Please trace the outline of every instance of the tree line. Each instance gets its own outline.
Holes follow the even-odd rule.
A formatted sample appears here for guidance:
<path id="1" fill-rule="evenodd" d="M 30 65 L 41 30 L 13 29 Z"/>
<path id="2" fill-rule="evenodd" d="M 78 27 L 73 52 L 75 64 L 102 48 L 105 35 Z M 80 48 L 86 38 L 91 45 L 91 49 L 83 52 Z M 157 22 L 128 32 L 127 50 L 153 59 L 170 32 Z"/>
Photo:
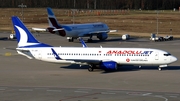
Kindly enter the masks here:
<path id="1" fill-rule="evenodd" d="M 179 9 L 180 4 L 180 0 L 0 0 L 0 7 L 3 8 L 18 8 L 18 5 L 21 5 L 22 3 L 28 7 L 31 8 L 36 8 L 49 7 L 56 8 L 73 9 L 135 9 L 150 10 L 154 10 L 159 9 L 166 10 L 175 9 L 173 8 Z"/>

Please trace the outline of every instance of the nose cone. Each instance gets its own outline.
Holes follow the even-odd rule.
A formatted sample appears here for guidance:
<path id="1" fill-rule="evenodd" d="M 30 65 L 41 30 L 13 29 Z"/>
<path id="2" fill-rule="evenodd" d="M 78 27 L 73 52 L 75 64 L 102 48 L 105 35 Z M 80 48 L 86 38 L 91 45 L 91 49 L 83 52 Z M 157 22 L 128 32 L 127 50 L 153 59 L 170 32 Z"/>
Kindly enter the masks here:
<path id="1" fill-rule="evenodd" d="M 172 55 L 171 60 L 173 62 L 177 61 L 177 59 L 174 55 L 173 57 Z"/>

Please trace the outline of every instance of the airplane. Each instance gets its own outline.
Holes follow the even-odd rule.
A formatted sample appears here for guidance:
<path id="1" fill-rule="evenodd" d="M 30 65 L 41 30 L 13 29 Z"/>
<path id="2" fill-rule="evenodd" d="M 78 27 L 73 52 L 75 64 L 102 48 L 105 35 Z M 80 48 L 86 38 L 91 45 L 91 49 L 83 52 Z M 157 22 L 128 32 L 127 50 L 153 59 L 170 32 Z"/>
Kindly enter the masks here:
<path id="1" fill-rule="evenodd" d="M 163 50 L 146 48 L 120 48 L 90 47 L 54 47 L 52 46 L 38 41 L 26 27 L 20 19 L 16 16 L 12 16 L 12 21 L 16 36 L 17 36 L 17 40 L 18 44 L 16 50 L 19 54 L 25 56 L 30 59 L 35 59 L 47 62 L 58 63 L 78 64 L 81 65 L 89 65 L 88 71 L 92 71 L 99 68 L 105 70 L 116 70 L 118 69 L 118 65 L 135 65 L 144 66 L 142 65 L 158 66 L 159 70 L 161 70 L 161 68 L 166 67 L 170 64 L 178 60 L 177 59 L 177 58 L 169 53 Z"/>
<path id="2" fill-rule="evenodd" d="M 66 38 L 70 41 L 68 42 L 73 42 L 75 38 L 76 39 L 80 37 L 89 37 L 88 42 L 92 42 L 92 37 L 94 36 L 98 36 L 96 37 L 100 40 L 106 40 L 108 38 L 108 34 L 106 33 L 113 32 L 117 32 L 117 30 L 109 30 L 108 26 L 104 23 L 100 22 L 95 23 L 91 23 L 75 24 L 59 24 L 51 8 L 49 7 L 47 8 L 48 18 L 49 27 L 45 28 L 33 28 L 31 29 L 37 32 L 50 32 L 50 33 L 59 35 L 63 37 L 68 37 Z"/>

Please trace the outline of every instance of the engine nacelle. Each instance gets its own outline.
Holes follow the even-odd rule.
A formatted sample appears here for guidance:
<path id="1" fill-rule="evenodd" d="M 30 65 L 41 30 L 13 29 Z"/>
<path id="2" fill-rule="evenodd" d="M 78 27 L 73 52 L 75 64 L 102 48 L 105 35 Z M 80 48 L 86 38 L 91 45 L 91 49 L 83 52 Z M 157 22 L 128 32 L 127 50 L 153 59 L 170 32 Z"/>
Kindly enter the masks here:
<path id="1" fill-rule="evenodd" d="M 123 35 L 122 36 L 122 40 L 127 40 L 131 37 L 130 36 L 129 34 L 125 34 Z"/>
<path id="2" fill-rule="evenodd" d="M 100 40 L 104 40 L 108 38 L 108 34 L 106 33 L 99 33 L 98 35 L 97 33 L 97 38 Z"/>
<path id="3" fill-rule="evenodd" d="M 14 34 L 10 34 L 9 38 L 12 39 L 16 39 L 16 35 Z"/>
<path id="4" fill-rule="evenodd" d="M 56 29 L 52 27 L 48 27 L 47 30 L 49 32 L 53 34 L 56 32 L 52 30 Z"/>
<path id="5" fill-rule="evenodd" d="M 117 70 L 117 63 L 113 61 L 104 61 L 100 63 L 100 68 L 104 69 L 105 70 Z"/>

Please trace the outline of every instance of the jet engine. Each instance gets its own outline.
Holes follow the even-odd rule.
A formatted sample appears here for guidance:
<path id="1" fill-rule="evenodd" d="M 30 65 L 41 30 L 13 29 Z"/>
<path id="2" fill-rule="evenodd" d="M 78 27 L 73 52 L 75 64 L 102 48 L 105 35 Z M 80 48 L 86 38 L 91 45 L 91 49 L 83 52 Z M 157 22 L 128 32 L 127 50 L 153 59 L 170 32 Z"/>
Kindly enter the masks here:
<path id="1" fill-rule="evenodd" d="M 8 38 L 12 39 L 16 39 L 16 35 L 14 34 L 10 34 L 10 37 Z"/>
<path id="2" fill-rule="evenodd" d="M 117 70 L 117 63 L 113 61 L 105 61 L 101 62 L 99 66 L 101 66 L 99 67 L 105 70 Z"/>
<path id="3" fill-rule="evenodd" d="M 97 38 L 100 40 L 104 40 L 108 38 L 108 34 L 106 33 L 99 33 L 98 35 L 97 33 Z"/>
<path id="4" fill-rule="evenodd" d="M 122 40 L 127 40 L 131 37 L 130 36 L 129 34 L 125 34 L 123 35 L 122 36 Z"/>

